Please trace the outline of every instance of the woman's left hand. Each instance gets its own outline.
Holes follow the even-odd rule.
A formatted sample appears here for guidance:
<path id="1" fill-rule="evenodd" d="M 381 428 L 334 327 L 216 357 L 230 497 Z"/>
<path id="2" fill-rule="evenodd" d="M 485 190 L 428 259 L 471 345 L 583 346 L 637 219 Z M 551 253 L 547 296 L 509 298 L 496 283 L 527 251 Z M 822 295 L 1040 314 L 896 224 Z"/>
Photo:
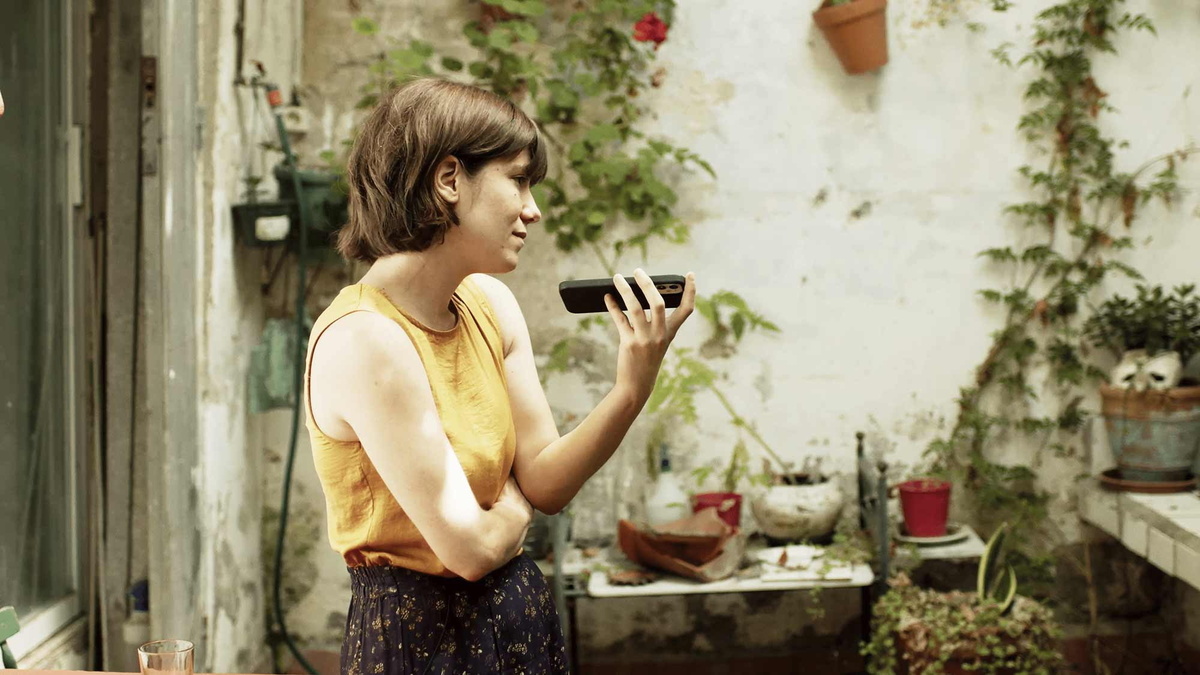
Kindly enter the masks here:
<path id="1" fill-rule="evenodd" d="M 639 268 L 635 271 L 634 278 L 648 301 L 649 307 L 642 307 L 628 282 L 619 274 L 614 277 L 614 283 L 624 301 L 625 306 L 632 311 L 622 312 L 614 297 L 605 295 L 605 303 L 620 335 L 616 383 L 617 387 L 628 388 L 640 406 L 648 399 L 654 387 L 663 358 L 681 326 L 691 314 L 694 308 L 696 291 L 693 272 L 687 274 L 682 302 L 670 315 L 666 314 L 665 303 L 649 275 Z"/>

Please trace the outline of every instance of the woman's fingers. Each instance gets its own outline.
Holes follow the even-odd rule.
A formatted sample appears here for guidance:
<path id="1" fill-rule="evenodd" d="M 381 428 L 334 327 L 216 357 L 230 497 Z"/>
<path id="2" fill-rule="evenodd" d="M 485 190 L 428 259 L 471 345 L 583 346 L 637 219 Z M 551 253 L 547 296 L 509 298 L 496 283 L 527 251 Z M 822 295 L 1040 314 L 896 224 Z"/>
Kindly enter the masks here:
<path id="1" fill-rule="evenodd" d="M 630 326 L 631 325 L 635 333 L 640 333 L 644 328 L 647 322 L 645 316 L 645 309 L 637 298 L 632 288 L 622 275 L 618 274 L 614 276 L 614 283 L 624 302 L 626 308 L 629 313 L 628 317 Z"/>
<path id="2" fill-rule="evenodd" d="M 615 324 L 622 339 L 625 339 L 633 330 L 627 317 L 611 294 L 604 295 L 604 301 L 614 324 Z"/>
<path id="3" fill-rule="evenodd" d="M 695 306 L 696 288 L 694 273 L 689 272 L 686 277 L 684 293 L 679 306 L 673 311 L 667 322 L 668 326 L 669 335 L 673 338 L 676 334 L 683 323 L 693 311 Z"/>
<path id="4" fill-rule="evenodd" d="M 665 330 L 665 302 L 649 275 L 639 268 L 635 272 L 635 278 L 649 304 L 647 308 L 650 312 L 650 323 L 658 329 Z"/>

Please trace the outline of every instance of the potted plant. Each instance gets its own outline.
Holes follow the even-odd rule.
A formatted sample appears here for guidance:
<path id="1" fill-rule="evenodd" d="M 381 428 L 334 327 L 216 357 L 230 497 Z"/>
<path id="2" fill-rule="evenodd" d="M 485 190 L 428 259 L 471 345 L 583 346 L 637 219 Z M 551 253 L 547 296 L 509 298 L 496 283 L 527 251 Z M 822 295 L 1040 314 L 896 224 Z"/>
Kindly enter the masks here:
<path id="1" fill-rule="evenodd" d="M 979 564 L 975 592 L 954 591 L 944 592 L 915 587 L 902 572 L 892 578 L 890 590 L 876 602 L 872 612 L 873 630 L 862 652 L 869 660 L 868 673 L 980 673 L 1003 674 L 1064 672 L 1065 662 L 1058 648 L 1060 632 L 1051 610 L 1035 600 L 1017 594 L 1017 579 L 1012 567 L 1003 563 L 1003 547 L 1007 526 L 1002 524 L 989 540 Z"/>
<path id="2" fill-rule="evenodd" d="M 845 495 L 836 481 L 832 480 L 821 471 L 819 458 L 808 458 L 801 471 L 769 472 L 770 467 L 765 467 L 765 472 L 773 476 L 767 488 L 755 492 L 750 502 L 755 518 L 762 532 L 774 543 L 805 541 L 824 544 L 832 537 L 845 502 Z"/>
<path id="3" fill-rule="evenodd" d="M 1195 294 L 1193 285 L 1178 286 L 1169 294 L 1160 286 L 1139 285 L 1134 299 L 1118 296 L 1108 299 L 1084 324 L 1084 334 L 1094 344 L 1111 349 L 1121 360 L 1111 372 L 1108 384 L 1101 385 L 1102 409 L 1110 444 L 1123 480 L 1162 482 L 1189 480 L 1200 444 L 1200 383 L 1183 378 L 1183 368 L 1200 348 L 1200 298 Z"/>
<path id="4" fill-rule="evenodd" d="M 886 64 L 888 59 L 886 13 L 886 0 L 824 0 L 813 14 L 814 21 L 822 32 L 848 74 L 857 74 L 875 70 Z"/>

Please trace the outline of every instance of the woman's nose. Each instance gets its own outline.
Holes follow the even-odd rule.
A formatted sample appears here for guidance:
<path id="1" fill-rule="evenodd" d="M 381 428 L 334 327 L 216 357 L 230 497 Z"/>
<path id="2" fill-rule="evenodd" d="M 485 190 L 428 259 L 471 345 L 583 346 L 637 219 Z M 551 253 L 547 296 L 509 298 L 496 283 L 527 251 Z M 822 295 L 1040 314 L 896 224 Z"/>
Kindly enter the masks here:
<path id="1" fill-rule="evenodd" d="M 541 213 L 534 199 L 530 196 L 523 209 L 521 215 L 522 220 L 527 224 L 531 224 L 540 221 L 541 217 Z"/>

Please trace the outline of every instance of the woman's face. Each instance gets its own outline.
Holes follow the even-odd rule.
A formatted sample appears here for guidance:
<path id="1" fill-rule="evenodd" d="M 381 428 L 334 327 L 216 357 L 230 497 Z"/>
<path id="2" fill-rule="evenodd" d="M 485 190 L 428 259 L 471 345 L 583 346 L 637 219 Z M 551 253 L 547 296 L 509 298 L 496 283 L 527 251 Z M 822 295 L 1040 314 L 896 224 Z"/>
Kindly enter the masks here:
<path id="1" fill-rule="evenodd" d="M 515 269 L 530 226 L 540 220 L 541 214 L 530 191 L 528 150 L 515 156 L 487 162 L 474 176 L 465 176 L 460 198 L 455 207 L 459 225 L 447 231 L 447 243 L 452 243 L 471 260 L 473 268 L 486 273 L 503 273 Z"/>

